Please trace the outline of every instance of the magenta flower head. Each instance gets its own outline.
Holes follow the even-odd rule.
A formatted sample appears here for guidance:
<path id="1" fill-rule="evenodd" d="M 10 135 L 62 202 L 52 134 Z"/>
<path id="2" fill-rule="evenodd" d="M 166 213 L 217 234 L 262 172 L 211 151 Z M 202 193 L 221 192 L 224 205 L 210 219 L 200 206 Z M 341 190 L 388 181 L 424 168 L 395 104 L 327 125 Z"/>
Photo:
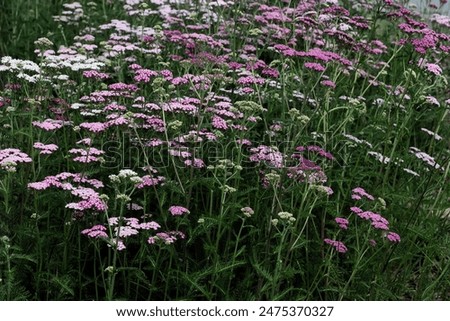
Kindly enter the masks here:
<path id="1" fill-rule="evenodd" d="M 366 192 L 363 188 L 359 187 L 352 189 L 352 199 L 356 200 L 360 200 L 363 196 L 364 197 L 372 201 L 374 200 L 374 197 Z"/>
<path id="2" fill-rule="evenodd" d="M 401 239 L 400 240 L 400 236 L 396 233 L 392 232 L 388 232 L 386 236 L 389 241 L 393 243 L 399 243 Z"/>
<path id="3" fill-rule="evenodd" d="M 345 218 L 337 217 L 339 218 L 335 218 L 335 222 L 339 225 L 340 228 L 346 230 L 348 227 L 349 221 Z"/>
<path id="4" fill-rule="evenodd" d="M 7 149 L 0 150 L 0 168 L 6 170 L 10 172 L 15 172 L 17 164 L 20 163 L 27 163 L 32 162 L 32 159 L 26 154 L 22 152 L 18 149 L 11 148 L 7 148 Z"/>
<path id="5" fill-rule="evenodd" d="M 58 146 L 54 144 L 50 144 L 46 145 L 40 142 L 36 142 L 33 146 L 34 148 L 40 150 L 40 154 L 51 154 L 58 149 Z"/>
<path id="6" fill-rule="evenodd" d="M 348 250 L 344 243 L 340 241 L 337 241 L 326 238 L 324 241 L 325 243 L 330 245 L 334 247 L 337 252 L 342 253 L 346 253 Z"/>
<path id="7" fill-rule="evenodd" d="M 174 216 L 179 216 L 185 214 L 189 214 L 190 212 L 189 210 L 181 206 L 172 206 L 169 208 L 169 212 Z"/>
<path id="8" fill-rule="evenodd" d="M 326 68 L 322 65 L 319 63 L 310 62 L 306 62 L 304 65 L 305 68 L 311 69 L 315 71 L 321 72 L 325 71 Z"/>
<path id="9" fill-rule="evenodd" d="M 88 229 L 81 231 L 81 234 L 86 235 L 91 238 L 107 238 L 108 236 L 106 232 L 105 233 L 106 229 L 107 228 L 102 225 L 96 225 Z"/>

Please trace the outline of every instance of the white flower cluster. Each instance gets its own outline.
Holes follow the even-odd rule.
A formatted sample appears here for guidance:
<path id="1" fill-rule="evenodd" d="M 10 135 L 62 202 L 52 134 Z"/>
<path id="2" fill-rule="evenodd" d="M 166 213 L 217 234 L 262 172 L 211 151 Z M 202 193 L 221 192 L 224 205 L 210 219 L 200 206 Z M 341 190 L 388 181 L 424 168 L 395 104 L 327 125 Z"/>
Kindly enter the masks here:
<path id="1" fill-rule="evenodd" d="M 41 78 L 41 70 L 38 64 L 28 60 L 14 59 L 9 56 L 4 56 L 6 57 L 2 57 L 0 67 L 0 72 L 8 71 L 16 74 L 17 77 L 21 79 L 25 79 L 26 81 L 34 83 Z M 30 73 L 34 73 L 31 76 Z"/>
<path id="2" fill-rule="evenodd" d="M 77 53 L 71 50 L 68 53 L 64 52 L 68 49 L 66 48 L 63 50 L 58 51 L 58 54 L 52 54 L 50 53 L 45 56 L 42 66 L 47 68 L 58 69 L 68 68 L 73 71 L 88 70 L 99 70 L 106 65 L 105 63 L 93 58 L 89 58 L 85 55 Z"/>
<path id="3" fill-rule="evenodd" d="M 128 169 L 124 169 L 119 171 L 118 175 L 109 175 L 109 179 L 110 179 L 112 183 L 119 183 L 124 181 L 128 181 L 134 184 L 137 184 L 142 183 L 142 179 L 135 171 Z"/>
<path id="4" fill-rule="evenodd" d="M 292 213 L 286 212 L 282 211 L 284 212 L 279 212 L 278 214 L 279 218 L 285 221 L 287 221 L 291 223 L 296 221 L 296 218 L 294 218 Z"/>
<path id="5" fill-rule="evenodd" d="M 369 151 L 368 154 L 372 156 L 378 161 L 385 164 L 388 164 L 391 160 L 390 158 L 381 154 L 377 152 L 371 151 Z"/>

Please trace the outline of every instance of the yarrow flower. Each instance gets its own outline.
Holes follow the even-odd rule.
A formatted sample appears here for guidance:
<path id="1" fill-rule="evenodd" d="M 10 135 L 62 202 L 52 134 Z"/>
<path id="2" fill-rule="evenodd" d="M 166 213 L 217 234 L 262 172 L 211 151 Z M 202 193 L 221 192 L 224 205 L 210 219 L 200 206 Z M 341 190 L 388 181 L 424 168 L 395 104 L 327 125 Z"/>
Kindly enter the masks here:
<path id="1" fill-rule="evenodd" d="M 348 250 L 344 243 L 340 241 L 337 241 L 326 238 L 324 241 L 325 243 L 330 245 L 334 247 L 337 252 L 342 253 L 346 253 Z"/>
<path id="2" fill-rule="evenodd" d="M 158 73 L 154 71 L 147 69 L 137 69 L 135 73 L 134 79 L 136 82 L 147 83 L 154 77 L 158 76 Z"/>
<path id="3" fill-rule="evenodd" d="M 181 206 L 172 206 L 169 208 L 169 212 L 174 216 L 177 216 L 185 214 L 189 214 L 190 212 L 189 210 Z"/>
<path id="4" fill-rule="evenodd" d="M 141 178 L 142 181 L 135 186 L 139 189 L 141 189 L 145 187 L 155 186 L 164 183 L 165 179 L 163 176 L 159 176 L 155 177 L 151 175 L 146 175 L 142 177 Z"/>
<path id="5" fill-rule="evenodd" d="M 85 129 L 89 131 L 94 133 L 98 133 L 103 131 L 107 129 L 108 125 L 104 123 L 98 122 L 84 122 L 79 125 L 80 128 Z"/>
<path id="6" fill-rule="evenodd" d="M 102 225 L 96 225 L 88 229 L 84 229 L 82 232 L 81 230 L 81 234 L 86 235 L 91 238 L 107 238 L 108 236 L 108 234 L 104 231 L 106 231 L 106 227 Z"/>
<path id="7" fill-rule="evenodd" d="M 349 223 L 348 219 L 339 217 L 337 218 L 335 218 L 335 222 L 339 225 L 340 228 L 344 230 L 348 229 L 348 225 Z"/>
<path id="8" fill-rule="evenodd" d="M 386 237 L 390 242 L 395 243 L 399 243 L 401 241 L 400 236 L 396 233 L 392 232 L 388 232 L 386 236 Z"/>
<path id="9" fill-rule="evenodd" d="M 108 207 L 103 197 L 97 192 L 93 188 L 100 188 L 104 186 L 101 181 L 94 179 L 89 179 L 84 175 L 64 172 L 53 176 L 47 176 L 43 181 L 31 183 L 28 184 L 28 188 L 38 190 L 44 190 L 53 187 L 65 190 L 70 191 L 72 195 L 79 197 L 82 201 L 69 203 L 64 207 L 72 209 L 77 212 L 84 212 L 90 210 L 96 212 L 102 212 L 106 211 Z M 81 186 L 82 183 L 92 186 L 92 188 Z M 69 182 L 70 179 L 73 182 Z"/>
<path id="10" fill-rule="evenodd" d="M 138 230 L 130 226 L 119 226 L 121 227 L 117 227 L 114 229 L 115 235 L 121 238 L 125 238 L 129 237 L 133 235 L 137 235 L 139 232 Z"/>
<path id="11" fill-rule="evenodd" d="M 360 213 L 364 212 L 363 211 L 361 208 L 354 206 L 350 208 L 351 211 L 357 214 Z"/>
<path id="12" fill-rule="evenodd" d="M 365 211 L 358 207 L 354 206 L 349 209 L 359 217 L 363 219 L 371 222 L 371 225 L 374 229 L 382 231 L 382 235 L 386 236 L 391 242 L 400 242 L 400 237 L 397 233 L 391 232 L 386 232 L 390 230 L 389 225 L 389 221 L 384 217 L 381 214 L 370 211 Z M 353 199 L 358 199 L 357 197 L 361 198 L 363 196 L 373 200 L 373 197 L 360 187 L 355 188 L 351 191 L 355 194 L 351 195 Z M 379 201 L 384 209 L 386 208 L 386 203 L 383 199 L 379 198 Z M 339 224 L 344 221 L 340 218 L 336 218 L 336 222 Z M 372 245 L 377 244 L 372 242 Z"/>
<path id="13" fill-rule="evenodd" d="M 322 65 L 319 63 L 310 62 L 306 62 L 304 65 L 305 68 L 311 69 L 315 71 L 322 72 L 326 70 L 326 68 Z"/>
<path id="14" fill-rule="evenodd" d="M 11 148 L 7 148 L 7 149 L 0 150 L 0 167 L 10 172 L 14 172 L 16 169 L 17 163 L 27 163 L 32 162 L 32 160 L 27 154 L 22 152 L 18 149 Z"/>
<path id="15" fill-rule="evenodd" d="M 430 72 L 438 76 L 442 74 L 442 69 L 439 65 L 431 63 L 426 63 L 425 65 L 425 69 Z"/>
<path id="16" fill-rule="evenodd" d="M 109 75 L 105 73 L 98 72 L 97 70 L 86 70 L 84 71 L 83 72 L 83 76 L 86 78 L 103 79 L 108 79 L 109 77 Z"/>
<path id="17" fill-rule="evenodd" d="M 262 85 L 264 84 L 266 80 L 263 78 L 255 76 L 243 76 L 245 77 L 240 77 L 237 81 L 238 84 L 243 85 L 249 85 L 253 84 Z"/>
<path id="18" fill-rule="evenodd" d="M 222 118 L 216 115 L 212 117 L 212 126 L 217 129 L 221 129 L 225 130 L 228 129 L 228 126 L 225 120 Z"/>
<path id="19" fill-rule="evenodd" d="M 439 135 L 425 128 L 421 128 L 421 132 L 422 131 L 433 137 L 434 139 L 440 141 L 438 140 L 442 140 L 442 136 Z"/>
<path id="20" fill-rule="evenodd" d="M 194 158 L 193 160 L 191 159 L 184 160 L 184 164 L 188 167 L 199 168 L 204 168 L 206 166 L 203 160 L 198 158 Z"/>
<path id="21" fill-rule="evenodd" d="M 50 119 L 46 119 L 46 120 L 41 122 L 37 121 L 33 121 L 32 124 L 34 126 L 42 129 L 46 131 L 51 131 L 56 130 L 63 127 L 63 121 Z"/>
<path id="22" fill-rule="evenodd" d="M 67 181 L 70 179 L 75 183 L 79 184 L 81 183 L 85 183 L 95 188 L 100 188 L 105 187 L 101 181 L 94 179 L 89 179 L 84 175 L 76 173 L 63 172 L 53 176 L 47 176 L 43 181 L 31 183 L 28 184 L 28 188 L 39 190 L 44 190 L 48 188 L 53 187 L 60 188 L 64 190 L 70 190 L 74 189 L 73 185 Z"/>
<path id="23" fill-rule="evenodd" d="M 433 157 L 426 153 L 419 150 L 418 148 L 414 147 L 410 147 L 410 153 L 414 154 L 418 159 L 420 159 L 430 166 L 436 169 L 440 169 L 441 167 L 435 160 Z"/>
<path id="24" fill-rule="evenodd" d="M 324 86 L 326 86 L 332 88 L 336 88 L 336 86 L 335 82 L 334 82 L 330 80 L 322 80 L 320 83 Z"/>
<path id="25" fill-rule="evenodd" d="M 37 143 L 34 143 L 33 147 L 39 150 L 40 150 L 40 154 L 51 154 L 59 148 L 57 145 L 53 144 L 48 144 L 46 145 L 40 142 L 35 142 Z"/>
<path id="26" fill-rule="evenodd" d="M 254 214 L 254 210 L 250 207 L 243 207 L 242 209 L 241 207 L 241 212 L 242 212 L 244 216 L 249 217 L 250 217 Z"/>
<path id="27" fill-rule="evenodd" d="M 363 199 L 361 198 L 364 197 L 368 199 L 373 201 L 375 198 L 371 195 L 366 192 L 363 188 L 359 187 L 352 189 L 352 199 L 357 200 Z"/>
<path id="28" fill-rule="evenodd" d="M 421 175 L 416 172 L 408 168 L 403 168 L 403 172 L 404 171 L 414 176 L 419 177 L 421 177 L 419 176 Z"/>
<path id="29" fill-rule="evenodd" d="M 381 154 L 377 152 L 372 151 L 368 151 L 370 152 L 366 153 L 372 156 L 376 158 L 375 159 L 382 163 L 387 164 L 392 160 L 388 157 Z"/>
<path id="30" fill-rule="evenodd" d="M 433 105 L 434 105 L 438 107 L 440 107 L 440 104 L 438 100 L 433 96 L 426 96 L 425 98 L 427 103 Z"/>
<path id="31" fill-rule="evenodd" d="M 90 147 L 86 149 L 73 149 L 69 150 L 69 154 L 78 155 L 73 160 L 77 162 L 84 163 L 89 163 L 99 161 L 101 160 L 97 156 L 104 154 L 105 152 L 92 147 Z"/>
<path id="32" fill-rule="evenodd" d="M 108 228 L 104 225 L 96 225 L 90 228 L 84 230 L 80 233 L 91 238 L 96 238 L 104 239 L 107 243 L 109 247 L 116 247 L 120 251 L 126 249 L 125 239 L 141 234 L 141 231 L 157 230 L 161 228 L 159 224 L 153 221 L 147 222 L 139 222 L 139 219 L 134 217 L 123 218 L 115 217 L 110 217 L 107 222 L 107 225 L 112 228 L 113 234 L 111 235 L 107 235 Z M 154 238 L 158 238 L 163 239 L 164 235 L 172 236 L 174 241 L 177 237 L 184 238 L 184 234 L 176 231 L 157 233 Z"/>
<path id="33" fill-rule="evenodd" d="M 334 160 L 334 158 L 332 154 L 326 151 L 320 147 L 315 145 L 311 145 L 304 147 L 305 146 L 300 146 L 296 147 L 296 151 L 301 152 L 308 151 L 313 152 L 317 154 L 330 160 Z M 293 157 L 295 158 L 297 157 L 294 153 Z"/>
<path id="34" fill-rule="evenodd" d="M 165 244 L 171 244 L 178 240 L 179 239 L 183 239 L 185 238 L 185 234 L 179 231 L 168 231 L 170 232 L 165 232 L 157 233 L 156 236 L 148 238 L 147 242 L 150 244 L 154 244 L 159 241 L 163 242 Z"/>
<path id="35" fill-rule="evenodd" d="M 283 158 L 284 158 L 283 154 L 275 147 L 261 145 L 250 149 L 252 154 L 250 157 L 250 161 L 261 163 L 265 163 L 270 166 L 277 168 L 282 168 L 284 162 Z"/>
<path id="36" fill-rule="evenodd" d="M 280 212 L 277 214 L 279 217 L 279 218 L 290 223 L 297 221 L 295 217 L 293 217 L 293 214 L 288 212 Z"/>

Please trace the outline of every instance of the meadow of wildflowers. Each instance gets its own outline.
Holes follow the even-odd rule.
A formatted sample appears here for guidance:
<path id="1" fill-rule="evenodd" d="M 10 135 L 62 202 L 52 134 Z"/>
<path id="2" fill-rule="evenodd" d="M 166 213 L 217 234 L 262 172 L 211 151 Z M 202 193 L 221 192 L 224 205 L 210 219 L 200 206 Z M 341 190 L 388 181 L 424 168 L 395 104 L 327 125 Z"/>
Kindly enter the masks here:
<path id="1" fill-rule="evenodd" d="M 1 12 L 0 83 L 0 300 L 450 300 L 450 243 L 449 198 L 450 18 L 443 8 L 447 1 L 426 1 L 426 14 L 404 1 L 382 0 L 286 0 L 232 1 L 178 0 L 7 1 Z"/>

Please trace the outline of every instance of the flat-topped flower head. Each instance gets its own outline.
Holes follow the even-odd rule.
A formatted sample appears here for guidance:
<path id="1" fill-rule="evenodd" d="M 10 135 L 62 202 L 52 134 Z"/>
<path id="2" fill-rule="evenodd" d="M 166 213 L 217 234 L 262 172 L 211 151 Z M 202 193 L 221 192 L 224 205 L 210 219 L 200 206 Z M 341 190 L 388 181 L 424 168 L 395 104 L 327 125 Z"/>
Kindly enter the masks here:
<path id="1" fill-rule="evenodd" d="M 15 172 L 16 167 L 18 163 L 27 163 L 32 162 L 32 160 L 27 154 L 22 152 L 18 149 L 11 148 L 7 148 L 7 149 L 0 150 L 0 168 L 4 169 L 10 172 Z"/>
<path id="2" fill-rule="evenodd" d="M 348 225 L 349 223 L 348 219 L 339 217 L 337 218 L 335 218 L 335 222 L 339 225 L 340 228 L 344 230 L 348 229 Z"/>
<path id="3" fill-rule="evenodd" d="M 340 241 L 337 241 L 326 238 L 324 241 L 325 243 L 330 245 L 334 247 L 337 252 L 342 253 L 346 253 L 348 250 L 344 243 Z"/>
<path id="4" fill-rule="evenodd" d="M 40 154 L 51 154 L 59 148 L 57 145 L 53 144 L 48 144 L 46 145 L 40 142 L 36 142 L 33 146 L 34 148 L 40 150 Z"/>
<path id="5" fill-rule="evenodd" d="M 84 122 L 80 124 L 79 123 L 79 128 L 84 129 L 85 129 L 90 132 L 97 133 L 105 131 L 108 127 L 108 125 L 104 123 L 98 122 Z"/>
<path id="6" fill-rule="evenodd" d="M 179 216 L 185 214 L 189 214 L 190 212 L 187 208 L 180 206 L 174 205 L 169 208 L 169 212 L 174 216 Z"/>
<path id="7" fill-rule="evenodd" d="M 386 236 L 386 237 L 390 242 L 395 243 L 399 243 L 401 240 L 400 236 L 396 233 L 392 232 L 388 232 Z"/>
<path id="8" fill-rule="evenodd" d="M 82 234 L 87 236 L 91 238 L 107 238 L 108 236 L 109 235 L 105 232 L 107 228 L 102 225 L 96 225 L 92 227 L 91 228 L 82 230 L 81 233 Z"/>
<path id="9" fill-rule="evenodd" d="M 358 200 L 362 198 L 363 197 L 367 198 L 369 200 L 373 201 L 375 198 L 371 195 L 366 192 L 363 188 L 359 187 L 352 189 L 352 199 Z"/>
<path id="10" fill-rule="evenodd" d="M 254 214 L 254 210 L 250 207 L 243 207 L 242 209 L 241 207 L 241 212 L 242 212 L 244 216 L 249 217 L 250 217 Z"/>
<path id="11" fill-rule="evenodd" d="M 47 119 L 41 122 L 39 121 L 33 121 L 32 124 L 34 126 L 42 129 L 46 131 L 53 131 L 59 129 L 63 127 L 64 123 L 63 121 L 50 119 Z"/>

